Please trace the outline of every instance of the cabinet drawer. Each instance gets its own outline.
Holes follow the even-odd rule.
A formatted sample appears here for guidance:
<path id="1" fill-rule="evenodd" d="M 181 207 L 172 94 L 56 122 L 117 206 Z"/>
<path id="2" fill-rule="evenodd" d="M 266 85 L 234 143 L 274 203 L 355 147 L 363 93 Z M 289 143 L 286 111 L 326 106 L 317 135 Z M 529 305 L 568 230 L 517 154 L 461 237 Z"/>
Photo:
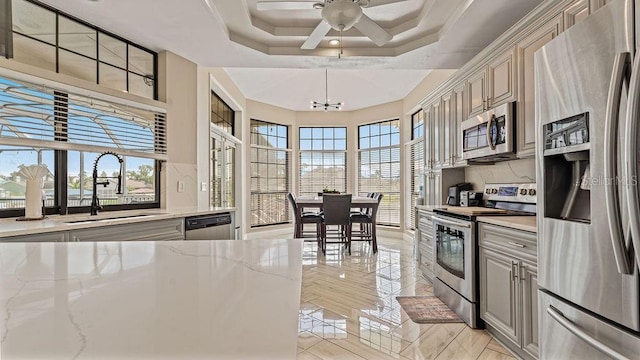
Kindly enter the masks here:
<path id="1" fill-rule="evenodd" d="M 421 262 L 428 261 L 433 262 L 433 256 L 434 252 L 433 251 L 433 247 L 426 245 L 420 245 L 419 247 L 421 258 L 420 256 L 420 260 Z"/>
<path id="2" fill-rule="evenodd" d="M 505 252 L 521 258 L 529 260 L 536 263 L 537 259 L 537 234 L 530 232 L 489 224 L 479 223 L 478 230 L 478 234 L 479 246 Z"/>

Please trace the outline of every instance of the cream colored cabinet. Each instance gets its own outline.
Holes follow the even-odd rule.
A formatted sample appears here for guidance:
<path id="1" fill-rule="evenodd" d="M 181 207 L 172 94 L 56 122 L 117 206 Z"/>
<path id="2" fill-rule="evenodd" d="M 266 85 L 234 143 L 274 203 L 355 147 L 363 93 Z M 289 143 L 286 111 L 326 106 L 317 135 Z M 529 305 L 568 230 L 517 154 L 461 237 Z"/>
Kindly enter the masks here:
<path id="1" fill-rule="evenodd" d="M 478 230 L 480 277 L 480 316 L 485 322 L 490 333 L 502 340 L 513 351 L 525 359 L 536 359 L 538 355 L 538 322 L 537 277 L 537 242 L 535 233 L 517 230 L 510 228 L 483 223 L 479 223 Z"/>
<path id="2" fill-rule="evenodd" d="M 432 169 L 440 169 L 443 167 L 444 153 L 443 148 L 444 132 L 442 108 L 441 102 L 435 102 L 430 109 L 431 114 L 430 118 L 431 120 L 429 128 L 431 133 L 432 147 Z"/>
<path id="3" fill-rule="evenodd" d="M 489 109 L 508 102 L 516 100 L 516 78 L 515 65 L 516 54 L 515 49 L 511 49 L 493 60 L 488 64 L 487 69 L 488 78 L 487 79 L 487 89 L 486 108 Z"/>
<path id="4" fill-rule="evenodd" d="M 434 127 L 435 119 L 435 109 L 436 105 L 432 104 L 429 104 L 423 107 L 424 113 L 424 123 L 425 131 L 424 135 L 425 143 L 425 170 L 428 171 L 434 168 L 434 163 L 435 155 L 434 151 L 435 143 L 434 145 L 435 139 Z"/>
<path id="5" fill-rule="evenodd" d="M 534 53 L 547 43 L 556 37 L 561 32 L 562 16 L 558 16 L 537 28 L 517 43 L 516 47 L 518 63 L 518 82 L 519 86 L 518 97 L 518 105 L 516 118 L 517 140 L 517 155 L 521 158 L 531 157 L 535 156 L 535 89 L 534 66 Z"/>
<path id="6" fill-rule="evenodd" d="M 563 12 L 563 27 L 565 31 L 572 26 L 580 22 L 586 18 L 590 13 L 590 7 L 589 0 L 579 0 L 567 8 Z"/>
<path id="7" fill-rule="evenodd" d="M 416 210 L 417 227 L 414 233 L 414 241 L 417 241 L 418 245 L 418 259 L 420 271 L 425 279 L 432 281 L 434 275 L 433 271 L 434 259 L 433 230 L 432 219 L 432 211 L 424 209 L 418 208 Z"/>
<path id="8" fill-rule="evenodd" d="M 487 107 L 486 104 L 486 84 L 487 72 L 486 67 L 483 67 L 468 78 L 466 83 L 467 103 L 467 107 L 468 112 L 465 117 L 468 118 L 479 114 L 485 111 Z"/>
<path id="9" fill-rule="evenodd" d="M 464 105 L 464 84 L 460 84 L 453 88 L 451 95 L 451 111 L 449 128 L 450 130 L 450 143 L 449 145 L 453 167 L 457 167 L 466 166 L 466 160 L 463 159 L 463 152 L 462 133 L 461 126 L 462 122 L 466 120 Z"/>
<path id="10" fill-rule="evenodd" d="M 515 61 L 516 55 L 515 50 L 511 49 L 492 60 L 486 65 L 481 67 L 467 79 L 466 91 L 467 107 L 468 112 L 466 118 L 477 115 L 494 107 L 510 101 L 516 101 L 516 84 Z"/>
<path id="11" fill-rule="evenodd" d="M 437 141 L 440 151 L 440 168 L 453 167 L 452 148 L 453 145 L 452 140 L 452 126 L 454 111 L 452 93 L 448 91 L 441 99 L 441 107 L 440 120 L 439 124 L 441 137 Z"/>
<path id="12" fill-rule="evenodd" d="M 464 84 L 461 84 L 450 90 L 445 91 L 439 101 L 432 104 L 425 109 L 427 132 L 425 136 L 429 138 L 428 143 L 427 158 L 427 169 L 434 170 L 464 166 L 467 162 L 463 160 L 460 128 L 462 121 L 466 120 L 464 112 Z"/>
<path id="13" fill-rule="evenodd" d="M 51 233 L 46 233 L 23 235 L 4 237 L 0 237 L 0 242 L 66 242 L 67 232 L 49 232 Z"/>
<path id="14" fill-rule="evenodd" d="M 150 240 L 155 241 L 184 240 L 184 218 L 149 221 L 129 224 L 102 226 L 93 228 L 74 230 L 69 231 L 68 241 L 146 241 Z"/>

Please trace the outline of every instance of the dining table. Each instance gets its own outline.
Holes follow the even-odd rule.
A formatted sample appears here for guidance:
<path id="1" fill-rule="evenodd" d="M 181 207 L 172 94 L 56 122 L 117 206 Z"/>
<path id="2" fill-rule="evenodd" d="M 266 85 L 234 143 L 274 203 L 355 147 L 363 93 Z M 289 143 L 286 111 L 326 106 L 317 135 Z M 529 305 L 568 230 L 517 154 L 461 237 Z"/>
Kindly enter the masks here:
<path id="1" fill-rule="evenodd" d="M 351 203 L 351 208 L 371 208 L 371 214 L 372 223 L 371 230 L 371 238 L 376 239 L 376 216 L 379 204 L 377 199 L 364 196 L 352 196 Z M 297 206 L 296 207 L 297 211 L 296 218 L 300 218 L 304 209 L 313 208 L 318 209 L 322 212 L 323 204 L 323 196 L 298 196 L 295 201 Z M 377 252 L 377 245 L 374 241 L 374 252 Z"/>

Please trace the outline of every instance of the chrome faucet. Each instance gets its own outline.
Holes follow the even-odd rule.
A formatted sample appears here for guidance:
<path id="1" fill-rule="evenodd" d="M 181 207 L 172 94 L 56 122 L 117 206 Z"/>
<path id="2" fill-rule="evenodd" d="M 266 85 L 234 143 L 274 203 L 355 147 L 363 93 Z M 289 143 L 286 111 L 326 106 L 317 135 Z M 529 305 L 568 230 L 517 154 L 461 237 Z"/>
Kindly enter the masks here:
<path id="1" fill-rule="evenodd" d="M 105 187 L 110 184 L 108 179 L 113 178 L 117 178 L 117 189 L 116 194 L 122 194 L 122 180 L 123 164 L 124 160 L 120 156 L 113 152 L 108 151 L 99 155 L 96 159 L 94 163 L 92 178 L 92 201 L 91 206 L 90 215 L 97 215 L 99 210 L 103 209 L 102 208 L 99 203 L 99 200 L 97 194 L 97 185 L 101 185 Z M 120 165 L 120 169 L 119 173 L 117 177 L 100 177 L 107 180 L 106 181 L 98 182 L 98 163 L 101 158 L 106 155 L 111 155 L 115 156 L 118 160 Z"/>

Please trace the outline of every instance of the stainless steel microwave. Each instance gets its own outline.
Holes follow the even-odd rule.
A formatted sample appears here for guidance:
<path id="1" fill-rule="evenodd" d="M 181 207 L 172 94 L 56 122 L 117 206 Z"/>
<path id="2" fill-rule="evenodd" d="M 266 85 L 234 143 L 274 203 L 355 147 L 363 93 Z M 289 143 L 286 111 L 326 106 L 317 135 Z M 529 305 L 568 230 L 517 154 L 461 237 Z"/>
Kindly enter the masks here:
<path id="1" fill-rule="evenodd" d="M 492 162 L 515 159 L 515 102 L 511 102 L 496 107 L 478 115 L 470 118 L 462 123 L 462 131 L 463 159 L 467 160 L 471 163 L 476 162 Z"/>

